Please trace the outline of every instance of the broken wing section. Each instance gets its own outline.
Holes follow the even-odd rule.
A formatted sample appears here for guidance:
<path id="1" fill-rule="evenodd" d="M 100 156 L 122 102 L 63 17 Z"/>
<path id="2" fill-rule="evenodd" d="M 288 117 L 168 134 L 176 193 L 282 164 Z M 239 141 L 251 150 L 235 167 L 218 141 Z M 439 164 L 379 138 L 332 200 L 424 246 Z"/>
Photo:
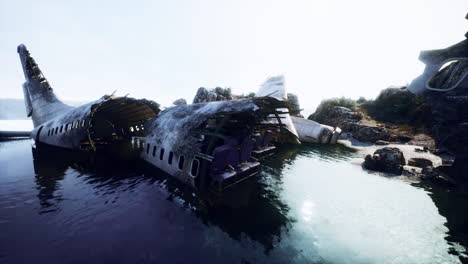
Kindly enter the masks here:
<path id="1" fill-rule="evenodd" d="M 276 138 L 280 140 L 280 142 L 284 142 L 300 144 L 299 137 L 290 117 L 288 109 L 285 107 L 276 109 L 275 113 L 270 116 L 267 122 L 272 124 L 277 123 L 285 125 L 285 129 L 289 132 L 290 136 L 289 137 L 283 133 Z M 274 98 L 280 101 L 284 101 L 287 99 L 287 95 L 284 82 L 284 76 L 276 76 L 268 79 L 262 84 L 260 88 L 256 94 L 256 97 L 269 97 Z"/>
<path id="2" fill-rule="evenodd" d="M 275 123 L 284 124 L 286 128 L 282 130 L 290 133 L 281 133 L 273 139 L 282 143 L 298 143 L 303 142 L 326 143 L 336 143 L 341 134 L 341 129 L 337 127 L 335 128 L 317 123 L 313 121 L 298 117 L 290 116 L 288 108 L 278 108 L 274 114 L 270 115 L 267 122 L 270 123 Z M 286 92 L 284 76 L 276 76 L 268 79 L 262 85 L 256 95 L 257 96 L 270 97 L 283 101 L 287 101 L 287 92 Z"/>

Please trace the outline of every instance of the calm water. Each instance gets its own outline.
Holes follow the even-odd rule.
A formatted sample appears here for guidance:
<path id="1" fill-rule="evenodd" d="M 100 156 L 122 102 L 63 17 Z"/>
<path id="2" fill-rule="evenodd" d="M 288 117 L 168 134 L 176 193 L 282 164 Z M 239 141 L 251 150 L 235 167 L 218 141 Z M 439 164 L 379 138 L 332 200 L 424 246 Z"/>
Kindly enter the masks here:
<path id="1" fill-rule="evenodd" d="M 202 197 L 174 181 L 166 175 L 140 162 L 117 162 L 104 157 L 96 157 L 45 147 L 35 147 L 33 140 L 0 141 L 0 263 L 419 263 L 460 263 L 459 258 L 451 253 L 457 248 L 449 240 L 446 218 L 438 213 L 448 208 L 438 209 L 435 202 L 448 198 L 442 191 L 437 192 L 438 198 L 434 198 L 434 193 L 402 181 L 369 174 L 350 161 L 359 157 L 352 150 L 339 145 L 331 146 L 310 145 L 298 147 L 285 147 L 267 160 L 260 175 L 224 197 L 222 202 Z"/>

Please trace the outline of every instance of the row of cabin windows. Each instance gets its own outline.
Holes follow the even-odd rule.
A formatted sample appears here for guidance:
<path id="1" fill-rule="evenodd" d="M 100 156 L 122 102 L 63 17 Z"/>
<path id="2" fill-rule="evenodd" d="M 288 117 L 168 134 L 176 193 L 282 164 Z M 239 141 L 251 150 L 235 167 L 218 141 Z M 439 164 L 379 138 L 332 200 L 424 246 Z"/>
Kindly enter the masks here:
<path id="1" fill-rule="evenodd" d="M 81 127 L 85 127 L 85 120 L 78 120 L 78 121 L 64 125 L 54 128 L 48 130 L 48 136 L 52 136 L 52 135 L 60 133 L 65 132 L 72 129 Z"/>
<path id="2" fill-rule="evenodd" d="M 142 124 L 140 125 L 130 126 L 129 128 L 131 132 L 135 132 L 137 131 L 144 130 L 144 125 Z"/>
<path id="3" fill-rule="evenodd" d="M 199 170 L 200 162 L 197 158 L 192 160 L 191 169 L 191 176 L 196 177 L 198 176 Z M 181 154 L 180 156 L 179 154 L 178 164 L 178 168 L 181 172 L 184 168 L 185 156 Z M 161 148 L 159 152 L 159 160 L 163 161 L 164 159 L 165 148 Z M 172 165 L 173 158 L 174 154 L 171 150 L 169 153 L 168 159 L 167 161 L 169 165 Z M 153 145 L 152 152 L 152 156 L 156 158 L 157 151 L 157 147 Z M 150 144 L 147 144 L 146 149 L 146 154 L 149 155 L 150 149 Z"/>

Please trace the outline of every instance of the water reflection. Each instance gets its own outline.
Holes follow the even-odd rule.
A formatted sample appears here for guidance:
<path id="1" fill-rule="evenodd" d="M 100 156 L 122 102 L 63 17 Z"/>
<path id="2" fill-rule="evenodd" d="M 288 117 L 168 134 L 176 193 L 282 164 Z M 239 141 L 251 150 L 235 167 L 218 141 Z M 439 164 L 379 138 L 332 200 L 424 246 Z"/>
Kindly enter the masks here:
<path id="1" fill-rule="evenodd" d="M 131 191 L 139 184 L 155 186 L 164 192 L 165 199 L 178 203 L 181 207 L 190 209 L 193 214 L 208 226 L 213 225 L 217 226 L 235 240 L 239 240 L 245 235 L 251 239 L 264 245 L 266 251 L 272 249 L 274 242 L 279 240 L 282 232 L 286 230 L 290 221 L 287 216 L 288 209 L 286 205 L 279 200 L 277 194 L 263 181 L 259 178 L 253 178 L 241 185 L 220 196 L 195 191 L 189 187 L 180 183 L 165 173 L 139 160 L 130 160 L 120 161 L 112 157 L 79 152 L 43 145 L 39 145 L 32 148 L 36 187 L 41 207 L 40 214 L 53 212 L 62 210 L 60 204 L 63 199 L 61 187 L 61 182 L 67 177 L 76 177 L 91 185 L 95 192 L 105 195 Z"/>

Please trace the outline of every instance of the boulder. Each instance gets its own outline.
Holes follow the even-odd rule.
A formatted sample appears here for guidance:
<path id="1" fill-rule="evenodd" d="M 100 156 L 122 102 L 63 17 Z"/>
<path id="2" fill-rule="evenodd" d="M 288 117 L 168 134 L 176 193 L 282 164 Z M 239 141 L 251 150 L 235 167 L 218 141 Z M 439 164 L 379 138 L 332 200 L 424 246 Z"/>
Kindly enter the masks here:
<path id="1" fill-rule="evenodd" d="M 402 174 L 403 168 L 405 164 L 405 159 L 403 154 L 401 150 L 397 148 L 385 147 L 375 151 L 373 155 L 367 155 L 363 164 L 363 167 L 370 170 L 385 172 L 389 173 L 398 174 L 398 175 Z"/>
<path id="2" fill-rule="evenodd" d="M 323 124 L 335 127 L 339 127 L 345 132 L 350 132 L 353 125 L 358 123 L 361 118 L 361 115 L 357 113 L 346 107 L 340 106 L 328 106 L 326 107 L 319 107 L 315 113 L 311 114 L 308 118 L 309 119 L 317 122 Z"/>
<path id="3" fill-rule="evenodd" d="M 410 166 L 422 168 L 431 167 L 433 166 L 433 162 L 427 159 L 423 158 L 412 158 L 408 160 L 408 165 Z"/>
<path id="4" fill-rule="evenodd" d="M 224 101 L 231 100 L 233 99 L 230 88 L 225 88 L 217 87 L 213 89 L 209 90 L 203 87 L 200 87 L 197 91 L 197 92 L 193 100 L 193 103 L 201 103 L 217 101 Z"/>
<path id="5" fill-rule="evenodd" d="M 387 145 L 390 143 L 387 141 L 382 140 L 378 140 L 374 143 L 377 145 Z"/>
<path id="6" fill-rule="evenodd" d="M 179 106 L 182 105 L 187 105 L 187 101 L 185 99 L 181 98 L 176 100 L 173 102 L 173 105 Z"/>
<path id="7" fill-rule="evenodd" d="M 353 137 L 361 141 L 370 142 L 376 143 L 379 140 L 385 140 L 389 138 L 389 134 L 387 130 L 385 128 L 379 127 L 369 126 L 363 125 L 359 125 L 353 130 L 355 131 L 350 131 L 353 133 Z"/>
<path id="8" fill-rule="evenodd" d="M 208 90 L 206 88 L 202 87 L 200 87 L 197 91 L 197 92 L 193 100 L 193 103 L 202 103 L 207 101 L 208 95 Z"/>

